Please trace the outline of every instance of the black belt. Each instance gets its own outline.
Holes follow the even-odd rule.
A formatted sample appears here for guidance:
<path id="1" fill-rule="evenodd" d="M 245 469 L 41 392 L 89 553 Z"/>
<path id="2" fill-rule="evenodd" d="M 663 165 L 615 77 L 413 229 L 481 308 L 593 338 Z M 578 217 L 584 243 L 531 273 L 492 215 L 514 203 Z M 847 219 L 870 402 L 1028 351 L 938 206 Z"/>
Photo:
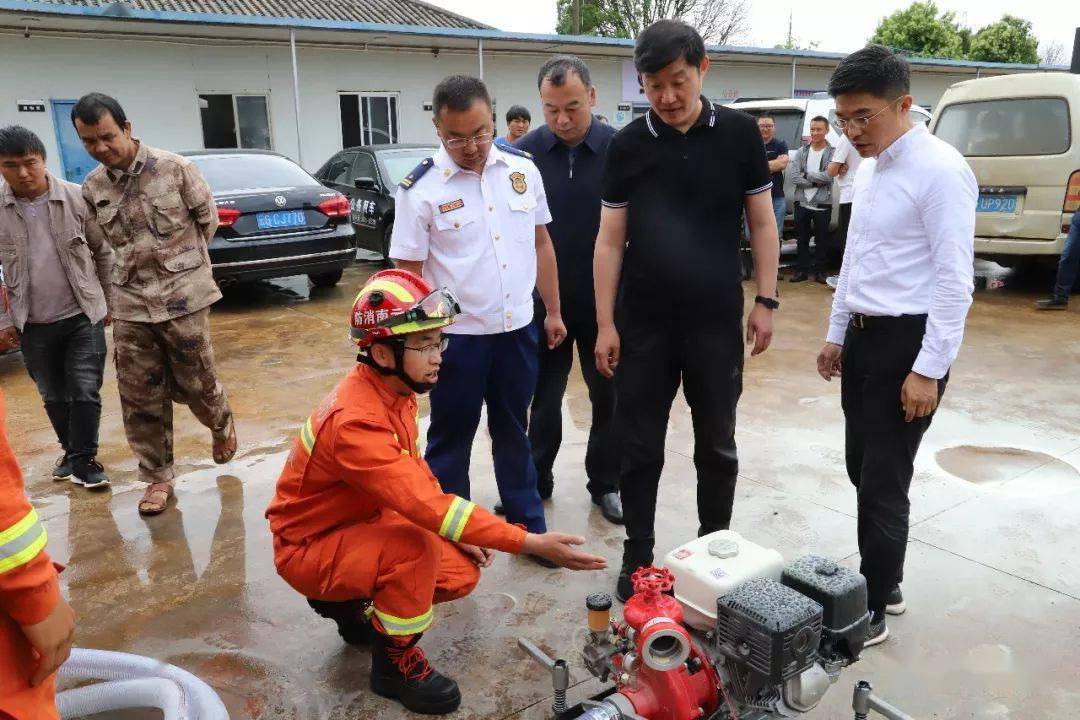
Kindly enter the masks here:
<path id="1" fill-rule="evenodd" d="M 873 316 L 860 313 L 850 313 L 850 326 L 860 330 L 891 326 L 920 324 L 925 322 L 927 318 L 927 314 L 911 315 L 887 316 Z"/>

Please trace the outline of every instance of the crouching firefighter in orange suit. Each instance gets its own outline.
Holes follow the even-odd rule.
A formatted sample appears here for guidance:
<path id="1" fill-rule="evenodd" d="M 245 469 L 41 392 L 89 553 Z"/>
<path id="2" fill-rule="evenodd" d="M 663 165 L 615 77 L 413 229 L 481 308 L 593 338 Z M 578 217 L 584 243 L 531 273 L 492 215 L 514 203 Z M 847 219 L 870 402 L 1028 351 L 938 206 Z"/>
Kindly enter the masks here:
<path id="1" fill-rule="evenodd" d="M 275 564 L 281 577 L 304 596 L 319 615 L 335 620 L 343 640 L 352 644 L 372 643 L 371 687 L 377 694 L 396 699 L 414 713 L 443 714 L 457 709 L 461 696 L 456 682 L 431 668 L 417 642 L 433 621 L 433 604 L 465 597 L 478 583 L 481 568 L 491 565 L 494 551 L 537 554 L 570 569 L 604 569 L 606 561 L 576 549 L 585 539 L 553 532 L 538 535 L 509 524 L 467 500 L 444 493 L 419 452 L 416 394 L 428 392 L 437 382 L 442 353 L 448 341 L 440 329 L 450 324 L 458 311 L 455 299 L 446 289 L 434 290 L 420 277 L 402 270 L 386 270 L 375 274 L 359 294 L 352 309 L 352 336 L 360 348 L 359 363 L 309 416 L 293 446 L 267 513 L 274 539 Z"/>
<path id="2" fill-rule="evenodd" d="M 55 703 L 55 671 L 69 656 L 74 629 L 74 613 L 60 595 L 57 572 L 45 550 L 46 533 L 27 499 L 19 466 L 7 440 L 5 400 L 0 392 L 0 718 L 22 720 L 59 719 Z"/>

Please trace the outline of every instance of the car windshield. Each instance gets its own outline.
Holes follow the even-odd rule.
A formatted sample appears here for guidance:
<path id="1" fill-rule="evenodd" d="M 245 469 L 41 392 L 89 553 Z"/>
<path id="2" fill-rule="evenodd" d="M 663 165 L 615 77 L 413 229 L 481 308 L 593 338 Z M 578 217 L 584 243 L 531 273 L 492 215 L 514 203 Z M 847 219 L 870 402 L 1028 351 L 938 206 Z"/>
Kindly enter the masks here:
<path id="1" fill-rule="evenodd" d="M 1024 99 L 1000 99 L 953 104 L 943 108 L 934 133 L 967 157 L 1000 157 L 1062 154 L 1071 146 L 1069 113 L 1066 101 L 1061 98 L 1028 98 Z"/>
<path id="2" fill-rule="evenodd" d="M 384 168 L 388 186 L 393 188 L 412 170 L 424 159 L 433 155 L 436 151 L 436 147 L 399 150 L 378 154 Z"/>
<path id="3" fill-rule="evenodd" d="M 286 158 L 274 155 L 247 154 L 235 155 L 195 155 L 189 157 L 202 172 L 214 194 L 247 191 L 255 191 L 297 187 L 319 186 L 318 182 L 298 165 Z"/>

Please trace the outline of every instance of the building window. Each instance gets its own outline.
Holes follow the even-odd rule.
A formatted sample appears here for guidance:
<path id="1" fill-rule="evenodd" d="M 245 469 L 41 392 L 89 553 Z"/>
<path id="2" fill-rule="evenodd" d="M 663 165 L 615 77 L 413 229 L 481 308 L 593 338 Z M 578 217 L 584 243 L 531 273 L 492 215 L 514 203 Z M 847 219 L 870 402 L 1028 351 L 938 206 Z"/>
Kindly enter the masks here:
<path id="1" fill-rule="evenodd" d="M 399 142 L 398 126 L 398 95 L 394 93 L 341 93 L 339 97 L 343 147 L 377 144 L 389 144 Z"/>
<path id="2" fill-rule="evenodd" d="M 202 122 L 204 149 L 272 149 L 267 97 L 262 95 L 199 94 L 199 103 Z"/>

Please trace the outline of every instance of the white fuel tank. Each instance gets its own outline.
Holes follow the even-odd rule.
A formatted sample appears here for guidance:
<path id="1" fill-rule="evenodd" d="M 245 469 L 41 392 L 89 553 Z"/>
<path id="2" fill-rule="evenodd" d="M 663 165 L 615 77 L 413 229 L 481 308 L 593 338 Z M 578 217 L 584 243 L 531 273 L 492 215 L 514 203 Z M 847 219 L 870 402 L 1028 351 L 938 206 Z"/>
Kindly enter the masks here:
<path id="1" fill-rule="evenodd" d="M 722 530 L 693 540 L 671 551 L 664 559 L 664 566 L 671 571 L 675 579 L 674 594 L 685 610 L 684 622 L 688 625 L 700 631 L 714 630 L 716 622 L 716 600 L 745 581 L 756 578 L 767 578 L 780 581 L 784 560 L 778 551 L 765 548 L 742 537 L 733 530 Z"/>

